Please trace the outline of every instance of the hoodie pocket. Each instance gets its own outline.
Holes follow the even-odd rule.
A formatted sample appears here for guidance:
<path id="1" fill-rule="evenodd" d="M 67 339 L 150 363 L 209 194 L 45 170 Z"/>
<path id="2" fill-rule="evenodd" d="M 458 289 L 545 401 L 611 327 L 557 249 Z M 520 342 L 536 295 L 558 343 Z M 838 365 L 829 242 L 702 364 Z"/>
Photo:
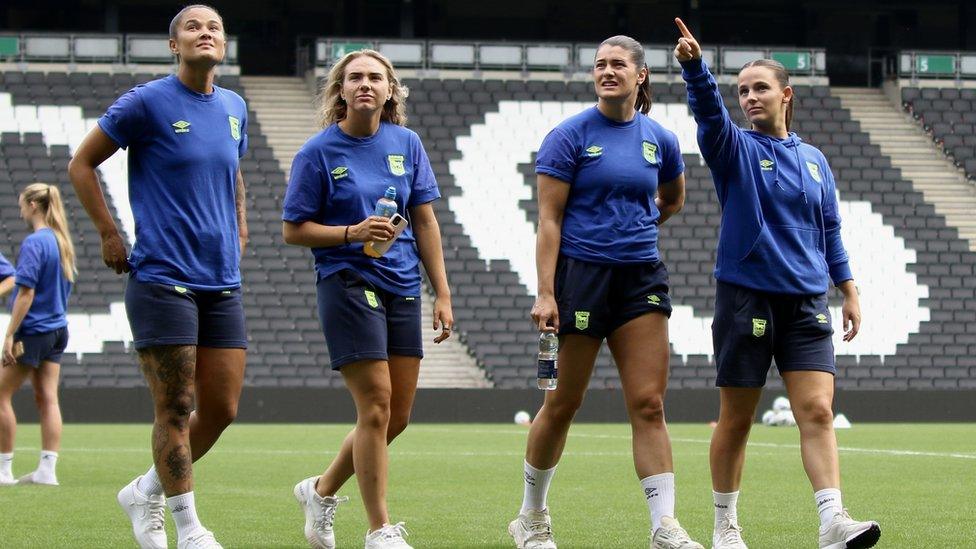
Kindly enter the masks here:
<path id="1" fill-rule="evenodd" d="M 815 277 L 820 273 L 826 272 L 826 262 L 820 246 L 820 230 L 814 229 L 780 226 L 765 224 L 748 252 L 740 260 L 740 269 L 774 269 L 781 272 L 791 272 L 800 278 Z M 768 275 L 775 277 L 778 273 L 769 272 Z"/>

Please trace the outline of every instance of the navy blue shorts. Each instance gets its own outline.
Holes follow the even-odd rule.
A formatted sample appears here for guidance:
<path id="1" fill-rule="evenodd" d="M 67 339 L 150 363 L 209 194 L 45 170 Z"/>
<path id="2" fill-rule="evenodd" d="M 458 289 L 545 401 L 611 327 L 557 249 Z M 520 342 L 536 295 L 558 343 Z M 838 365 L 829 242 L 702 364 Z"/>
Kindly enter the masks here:
<path id="1" fill-rule="evenodd" d="M 587 262 L 560 255 L 557 264 L 554 283 L 554 290 L 560 317 L 559 335 L 581 334 L 603 339 L 625 323 L 647 313 L 656 312 L 670 317 L 672 310 L 669 294 L 668 271 L 663 262 L 612 265 Z"/>
<path id="2" fill-rule="evenodd" d="M 14 341 L 23 343 L 24 353 L 16 359 L 18 364 L 37 368 L 43 362 L 51 362 L 60 364 L 63 354 L 68 342 L 68 330 L 66 326 L 49 332 L 34 334 L 15 334 Z"/>
<path id="3" fill-rule="evenodd" d="M 712 331 L 717 373 L 716 385 L 731 387 L 764 387 L 772 358 L 780 372 L 804 370 L 822 371 L 836 374 L 832 336 L 833 332 L 826 294 L 804 296 L 767 293 L 719 281 L 717 285 L 715 312 Z"/>
<path id="4" fill-rule="evenodd" d="M 125 304 L 136 350 L 163 345 L 188 345 L 215 348 L 247 348 L 247 339 L 241 289 L 202 291 L 161 283 L 141 282 L 130 276 L 125 292 Z"/>
<path id="5" fill-rule="evenodd" d="M 395 295 L 373 286 L 354 270 L 345 269 L 317 281 L 318 310 L 331 360 L 331 369 L 336 370 L 349 363 L 364 360 L 387 360 L 392 355 L 423 357 L 423 349 L 421 327 L 421 297 Z"/>

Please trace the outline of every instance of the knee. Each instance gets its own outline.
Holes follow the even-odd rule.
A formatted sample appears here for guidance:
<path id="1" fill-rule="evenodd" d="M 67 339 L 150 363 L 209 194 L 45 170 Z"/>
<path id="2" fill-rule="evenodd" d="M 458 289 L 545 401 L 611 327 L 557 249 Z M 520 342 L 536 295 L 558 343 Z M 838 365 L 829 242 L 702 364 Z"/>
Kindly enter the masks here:
<path id="1" fill-rule="evenodd" d="M 832 403 L 829 398 L 814 398 L 803 402 L 793 410 L 799 424 L 812 427 L 821 428 L 831 426 L 833 421 Z"/>
<path id="2" fill-rule="evenodd" d="M 406 429 L 409 423 L 409 412 L 406 414 L 392 414 L 389 420 L 387 431 L 387 437 L 388 443 L 393 440 Z"/>
<path id="3" fill-rule="evenodd" d="M 639 397 L 630 407 L 630 414 L 633 421 L 639 421 L 643 423 L 664 423 L 664 400 L 662 394 L 651 393 Z"/>
<path id="4" fill-rule="evenodd" d="M 374 391 L 369 397 L 368 402 L 361 406 L 359 412 L 358 425 L 366 429 L 387 431 L 391 418 L 390 395 L 389 391 Z"/>
<path id="5" fill-rule="evenodd" d="M 198 416 L 200 420 L 204 421 L 214 428 L 222 430 L 229 426 L 236 418 L 238 409 L 237 404 L 228 402 L 215 407 L 204 410 L 198 410 Z"/>
<path id="6" fill-rule="evenodd" d="M 189 417 L 193 409 L 193 395 L 187 390 L 185 391 L 180 391 L 172 395 L 168 395 L 161 407 L 157 407 L 157 416 L 162 415 L 168 424 L 180 430 L 184 430 L 188 429 Z"/>
<path id="7" fill-rule="evenodd" d="M 57 392 L 48 390 L 35 388 L 34 391 L 34 399 L 36 404 L 39 409 L 43 409 L 52 406 L 58 406 L 58 401 Z"/>
<path id="8" fill-rule="evenodd" d="M 566 424 L 572 421 L 582 404 L 582 398 L 565 398 L 546 403 L 543 408 L 547 417 L 552 421 L 559 424 Z"/>

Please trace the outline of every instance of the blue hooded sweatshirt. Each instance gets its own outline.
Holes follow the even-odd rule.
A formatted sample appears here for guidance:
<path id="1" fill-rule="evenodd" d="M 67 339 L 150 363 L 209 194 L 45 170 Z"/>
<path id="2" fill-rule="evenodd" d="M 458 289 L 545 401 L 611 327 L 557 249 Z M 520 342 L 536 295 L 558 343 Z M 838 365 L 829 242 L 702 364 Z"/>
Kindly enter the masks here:
<path id="1" fill-rule="evenodd" d="M 711 171 L 722 212 L 715 277 L 720 281 L 766 292 L 799 295 L 824 294 L 832 281 L 836 285 L 853 278 L 841 237 L 835 181 L 824 155 L 816 148 L 803 142 L 792 132 L 783 140 L 736 127 L 724 105 L 716 81 L 703 61 L 699 59 L 682 63 L 689 105 L 698 125 L 697 137 L 700 149 Z"/>

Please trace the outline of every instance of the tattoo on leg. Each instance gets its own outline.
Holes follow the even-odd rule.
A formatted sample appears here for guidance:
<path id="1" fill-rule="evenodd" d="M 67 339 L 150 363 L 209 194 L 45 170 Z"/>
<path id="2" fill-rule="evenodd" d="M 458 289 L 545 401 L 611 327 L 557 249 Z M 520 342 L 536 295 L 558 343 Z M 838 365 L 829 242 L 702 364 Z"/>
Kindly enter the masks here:
<path id="1" fill-rule="evenodd" d="M 189 449 L 189 419 L 193 406 L 193 385 L 196 357 L 195 346 L 160 346 L 139 351 L 139 357 L 144 374 L 152 392 L 157 412 L 157 416 L 154 423 L 152 444 L 154 461 L 159 472 L 167 474 L 174 481 L 185 481 L 192 477 L 191 455 Z"/>
<path id="2" fill-rule="evenodd" d="M 172 448 L 166 457 L 166 464 L 169 472 L 174 480 L 185 480 L 190 477 L 191 469 L 191 459 L 188 447 L 183 445 L 179 445 Z"/>

